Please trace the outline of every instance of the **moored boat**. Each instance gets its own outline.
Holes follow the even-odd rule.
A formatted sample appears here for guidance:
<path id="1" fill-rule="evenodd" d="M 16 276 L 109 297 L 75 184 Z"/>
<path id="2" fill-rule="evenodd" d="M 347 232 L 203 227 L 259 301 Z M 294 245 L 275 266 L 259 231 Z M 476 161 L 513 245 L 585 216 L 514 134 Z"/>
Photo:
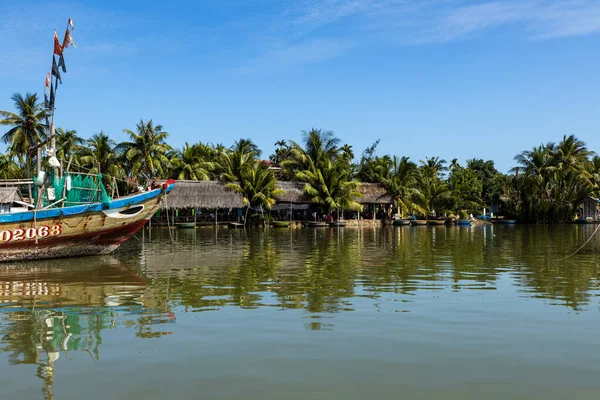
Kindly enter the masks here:
<path id="1" fill-rule="evenodd" d="M 504 225 L 514 225 L 516 224 L 516 220 L 509 220 L 504 219 L 500 220 L 500 223 Z"/>
<path id="2" fill-rule="evenodd" d="M 312 222 L 308 222 L 307 226 L 309 227 L 316 228 L 322 227 L 326 227 L 329 225 L 325 222 L 315 221 L 310 221 Z"/>
<path id="3" fill-rule="evenodd" d="M 47 139 L 27 149 L 38 163 L 35 179 L 3 181 L 0 186 L 4 186 L 0 198 L 0 262 L 109 254 L 137 232 L 154 215 L 163 200 L 174 187 L 174 181 L 170 180 L 160 185 L 152 183 L 145 188 L 136 186 L 137 193 L 119 198 L 115 177 L 112 184 L 117 193 L 116 197 L 107 195 L 102 174 L 90 174 L 70 171 L 71 161 L 65 167 L 57 158 L 54 116 L 56 93 L 59 81 L 62 83 L 54 55 L 52 70 L 46 77 L 45 113 L 47 117 L 45 126 Z M 55 34 L 54 54 L 60 56 L 59 64 L 65 74 L 66 70 L 62 56 L 64 48 L 59 44 Z M 69 18 L 65 38 L 69 38 L 72 22 Z M 27 188 L 28 196 L 26 200 L 20 195 L 23 187 Z M 48 170 L 43 170 L 42 165 L 48 164 Z"/>
<path id="4" fill-rule="evenodd" d="M 10 211 L 0 215 L 0 261 L 32 260 L 39 259 L 108 254 L 112 252 L 142 228 L 158 209 L 162 200 L 174 188 L 174 181 L 169 181 L 158 188 L 145 192 L 112 200 L 108 202 L 91 202 L 87 204 L 58 207 L 48 207 L 14 212 Z"/>
<path id="5" fill-rule="evenodd" d="M 443 220 L 428 220 L 427 223 L 427 225 L 434 226 L 441 226 L 445 225 L 445 221 Z"/>
<path id="6" fill-rule="evenodd" d="M 329 227 L 335 228 L 336 227 L 346 227 L 346 222 L 344 221 L 333 221 L 335 222 L 330 222 L 328 223 Z"/>
<path id="7" fill-rule="evenodd" d="M 468 220 L 459 220 L 458 223 L 459 226 L 471 226 L 472 222 L 473 221 L 466 219 Z"/>
<path id="8" fill-rule="evenodd" d="M 196 228 L 196 224 L 192 222 L 193 223 L 189 223 L 185 222 L 187 223 L 177 223 L 176 226 L 177 229 L 194 229 Z"/>
<path id="9" fill-rule="evenodd" d="M 405 226 L 410 225 L 411 220 L 407 219 L 396 219 L 393 221 L 393 225 L 396 226 Z"/>
<path id="10" fill-rule="evenodd" d="M 272 221 L 271 223 L 272 227 L 277 228 L 287 228 L 290 226 L 290 222 L 288 221 Z"/>
<path id="11" fill-rule="evenodd" d="M 410 225 L 415 226 L 425 226 L 427 225 L 427 221 L 425 220 L 412 220 L 411 222 L 410 220 Z"/>
<path id="12" fill-rule="evenodd" d="M 244 228 L 244 224 L 242 223 L 233 222 L 229 222 L 228 225 L 229 228 L 232 229 L 240 229 Z"/>

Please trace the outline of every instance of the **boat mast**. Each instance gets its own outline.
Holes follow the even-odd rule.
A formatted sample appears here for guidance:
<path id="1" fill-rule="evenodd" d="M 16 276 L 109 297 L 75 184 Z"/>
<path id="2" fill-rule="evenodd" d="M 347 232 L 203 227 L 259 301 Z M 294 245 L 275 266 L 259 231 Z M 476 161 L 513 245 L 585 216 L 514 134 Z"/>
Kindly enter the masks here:
<path id="1" fill-rule="evenodd" d="M 46 131 L 47 138 L 31 149 L 37 151 L 36 178 L 39 177 L 42 169 L 41 161 L 42 157 L 42 150 L 43 146 L 48 145 L 47 153 L 52 157 L 56 157 L 56 142 L 54 121 L 55 111 L 55 103 L 59 80 L 60 73 L 59 69 L 62 65 L 63 72 L 67 72 L 64 65 L 63 51 L 67 48 L 69 44 L 73 45 L 70 34 L 69 28 L 73 28 L 72 19 L 68 19 L 65 34 L 62 45 L 59 41 L 55 30 L 54 35 L 54 48 L 51 67 L 50 80 L 46 79 L 46 87 L 49 88 L 49 99 L 45 96 L 45 105 L 50 114 L 50 121 L 46 120 Z M 42 187 L 38 185 L 37 192 L 37 204 L 33 205 L 37 208 L 41 205 L 40 201 L 42 194 Z M 55 176 L 58 173 L 58 167 L 54 166 L 53 168 Z M 56 63 L 55 55 L 59 55 L 59 64 Z M 62 78 L 59 82 L 62 83 Z"/>

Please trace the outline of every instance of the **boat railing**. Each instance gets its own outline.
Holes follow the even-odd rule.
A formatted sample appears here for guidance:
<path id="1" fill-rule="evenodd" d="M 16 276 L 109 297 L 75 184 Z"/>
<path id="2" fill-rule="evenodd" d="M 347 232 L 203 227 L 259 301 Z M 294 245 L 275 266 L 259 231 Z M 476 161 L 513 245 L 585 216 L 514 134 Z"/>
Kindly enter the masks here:
<path id="1" fill-rule="evenodd" d="M 33 180 L 15 179 L 8 179 L 4 180 L 0 180 L 0 187 L 6 187 L 17 186 L 33 184 Z"/>

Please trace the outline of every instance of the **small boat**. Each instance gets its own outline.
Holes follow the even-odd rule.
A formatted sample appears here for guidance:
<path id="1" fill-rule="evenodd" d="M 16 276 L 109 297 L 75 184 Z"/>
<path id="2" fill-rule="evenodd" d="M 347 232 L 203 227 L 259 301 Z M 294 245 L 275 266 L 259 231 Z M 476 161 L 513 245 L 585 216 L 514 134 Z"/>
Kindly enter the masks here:
<path id="1" fill-rule="evenodd" d="M 338 227 L 346 227 L 346 222 L 344 221 L 337 221 L 333 222 L 330 222 L 328 223 L 329 227 L 333 227 L 331 228 Z"/>
<path id="2" fill-rule="evenodd" d="M 325 222 L 313 221 L 309 222 L 308 222 L 307 226 L 313 228 L 326 227 L 329 225 Z"/>
<path id="3" fill-rule="evenodd" d="M 275 228 L 287 228 L 290 226 L 290 222 L 288 221 L 272 221 L 271 225 Z"/>
<path id="4" fill-rule="evenodd" d="M 579 218 L 575 220 L 574 221 L 575 224 L 589 224 L 593 223 L 593 219 L 590 217 L 586 218 Z"/>
<path id="5" fill-rule="evenodd" d="M 393 221 L 393 225 L 396 226 L 405 226 L 410 225 L 411 221 L 412 220 L 406 219 L 397 219 Z"/>
<path id="6" fill-rule="evenodd" d="M 427 225 L 434 226 L 440 226 L 445 225 L 445 220 L 428 220 L 427 223 Z"/>
<path id="7" fill-rule="evenodd" d="M 194 229 L 196 228 L 196 224 L 194 223 L 177 223 L 176 226 L 177 229 Z"/>
<path id="8" fill-rule="evenodd" d="M 504 220 L 500 220 L 500 223 L 504 225 L 514 225 L 516 224 L 516 220 L 508 220 L 502 219 Z"/>
<path id="9" fill-rule="evenodd" d="M 458 223 L 459 226 L 471 226 L 472 223 L 471 220 L 459 220 Z"/>
<path id="10" fill-rule="evenodd" d="M 233 222 L 229 222 L 228 225 L 229 228 L 232 229 L 242 229 L 244 228 L 244 224 L 243 223 Z"/>
<path id="11" fill-rule="evenodd" d="M 427 225 L 427 221 L 425 220 L 411 220 L 410 223 L 410 225 L 415 226 L 425 226 Z"/>

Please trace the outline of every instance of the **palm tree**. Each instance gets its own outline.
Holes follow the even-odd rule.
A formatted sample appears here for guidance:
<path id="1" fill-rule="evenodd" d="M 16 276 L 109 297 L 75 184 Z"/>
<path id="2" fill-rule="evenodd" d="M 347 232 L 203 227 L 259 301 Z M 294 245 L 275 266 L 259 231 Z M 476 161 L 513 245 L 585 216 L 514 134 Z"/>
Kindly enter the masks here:
<path id="1" fill-rule="evenodd" d="M 201 143 L 191 146 L 186 141 L 184 148 L 175 152 L 175 154 L 170 158 L 171 169 L 170 176 L 179 180 L 206 180 L 210 179 L 210 173 L 215 167 L 213 162 L 206 158 L 204 145 Z"/>
<path id="2" fill-rule="evenodd" d="M 262 152 L 254 142 L 250 139 L 244 139 L 242 138 L 235 142 L 231 150 L 246 153 L 250 153 L 256 158 L 260 157 Z"/>
<path id="3" fill-rule="evenodd" d="M 290 159 L 285 161 L 283 164 L 285 168 L 294 172 L 298 170 L 315 170 L 322 163 L 338 158 L 341 154 L 339 147 L 340 139 L 335 136 L 332 131 L 317 130 L 313 128 L 308 132 L 303 131 L 303 141 L 304 147 L 294 141 L 290 141 L 291 145 L 290 153 Z"/>
<path id="4" fill-rule="evenodd" d="M 421 170 L 424 175 L 425 176 L 436 179 L 440 179 L 443 172 L 447 170 L 445 166 L 447 160 L 441 159 L 438 157 L 431 157 L 424 160 L 426 161 L 420 160 L 421 166 Z"/>
<path id="5" fill-rule="evenodd" d="M 310 197 L 312 202 L 322 205 L 328 214 L 334 209 L 346 209 L 355 210 L 360 208 L 360 204 L 355 200 L 363 195 L 357 190 L 360 183 L 356 180 L 350 180 L 350 167 L 345 156 L 335 160 L 325 159 L 320 162 L 318 168 L 304 170 L 297 172 L 296 177 L 299 181 L 306 183 L 304 190 Z"/>
<path id="6" fill-rule="evenodd" d="M 11 126 L 13 127 L 3 134 L 1 138 L 2 142 L 9 144 L 8 152 L 17 158 L 21 164 L 25 155 L 25 165 L 28 179 L 31 177 L 30 148 L 39 143 L 46 137 L 46 132 L 47 126 L 43 123 L 48 116 L 48 110 L 44 108 L 43 104 L 39 102 L 36 94 L 27 93 L 23 96 L 16 92 L 11 98 L 14 102 L 17 113 L 5 111 L 0 111 L 0 125 Z"/>
<path id="7" fill-rule="evenodd" d="M 255 153 L 249 148 L 245 146 L 240 146 L 238 147 L 234 147 L 234 150 L 228 149 L 222 149 L 219 154 L 218 163 L 217 167 L 219 179 L 228 182 L 240 182 L 243 178 L 245 172 L 252 167 L 252 165 L 256 162 Z"/>
<path id="8" fill-rule="evenodd" d="M 145 122 L 141 120 L 136 126 L 136 132 L 126 129 L 123 131 L 129 135 L 131 141 L 119 144 L 117 151 L 122 152 L 124 156 L 131 164 L 132 169 L 131 173 L 135 176 L 144 175 L 146 179 L 150 179 L 154 177 L 163 175 L 165 168 L 169 166 L 169 161 L 167 154 L 171 148 L 165 141 L 169 134 L 163 131 L 162 125 L 154 125 L 152 120 Z"/>
<path id="9" fill-rule="evenodd" d="M 14 179 L 18 178 L 19 170 L 17 165 L 10 156 L 4 154 L 0 154 L 0 179 Z"/>
<path id="10" fill-rule="evenodd" d="M 453 170 L 459 167 L 460 167 L 460 165 L 457 158 L 453 158 L 451 162 L 449 166 L 448 165 L 448 170 L 452 171 Z M 467 166 L 469 166 L 469 161 L 471 160 L 467 160 Z"/>
<path id="11" fill-rule="evenodd" d="M 244 202 L 248 206 L 246 209 L 246 215 L 244 221 L 244 225 L 246 225 L 248 212 L 250 207 L 260 207 L 261 209 L 270 209 L 275 203 L 275 196 L 283 192 L 280 190 L 276 189 L 276 179 L 274 175 L 263 162 L 255 162 L 248 168 L 243 168 L 240 180 L 235 182 L 228 182 L 227 187 L 241 194 Z"/>
<path id="12" fill-rule="evenodd" d="M 87 147 L 82 149 L 80 157 L 80 161 L 83 167 L 91 173 L 101 173 L 106 176 L 104 180 L 105 184 L 110 182 L 109 176 L 120 177 L 122 172 L 117 160 L 115 152 L 115 142 L 102 131 L 92 136 L 87 142 Z"/>
<path id="13" fill-rule="evenodd" d="M 57 154 L 60 159 L 66 160 L 72 156 L 76 155 L 79 151 L 81 146 L 85 143 L 85 140 L 77 135 L 77 130 L 65 130 L 62 128 L 58 128 L 56 132 L 56 138 Z"/>
<path id="14" fill-rule="evenodd" d="M 278 140 L 274 145 L 276 146 L 275 153 L 270 156 L 270 160 L 275 164 L 279 164 L 285 160 L 289 158 L 290 152 L 290 148 L 285 140 Z"/>
<path id="15" fill-rule="evenodd" d="M 417 187 L 418 175 L 418 170 L 416 164 L 410 161 L 408 157 L 403 157 L 399 159 L 396 155 L 392 157 L 389 167 L 379 173 L 379 180 L 384 186 L 388 194 L 393 198 L 402 219 L 406 213 L 412 212 L 425 213 L 425 210 L 418 204 L 418 200 L 420 193 Z"/>

